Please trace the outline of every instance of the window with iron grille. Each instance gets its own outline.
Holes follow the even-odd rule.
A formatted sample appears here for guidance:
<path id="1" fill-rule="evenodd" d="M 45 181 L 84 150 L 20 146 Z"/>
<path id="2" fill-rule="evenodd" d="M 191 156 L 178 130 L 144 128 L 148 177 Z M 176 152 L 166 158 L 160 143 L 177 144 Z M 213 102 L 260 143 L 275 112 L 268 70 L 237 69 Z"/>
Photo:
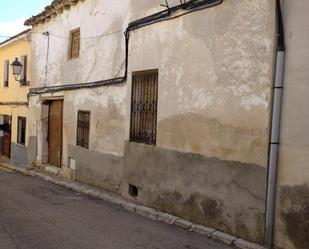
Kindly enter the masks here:
<path id="1" fill-rule="evenodd" d="M 80 30 L 79 28 L 72 31 L 71 30 L 70 39 L 70 48 L 69 55 L 70 59 L 77 58 L 79 57 L 80 47 Z"/>
<path id="2" fill-rule="evenodd" d="M 88 111 L 78 111 L 77 124 L 77 146 L 80 146 L 85 148 L 89 148 L 89 142 L 90 124 L 90 112 Z"/>
<path id="3" fill-rule="evenodd" d="M 158 87 L 158 70 L 150 70 L 152 71 L 137 72 L 132 74 L 132 87 L 131 110 L 130 140 L 130 141 L 139 143 L 143 143 L 152 145 L 156 144 L 157 115 L 157 109 Z"/>
<path id="4" fill-rule="evenodd" d="M 17 139 L 17 143 L 23 145 L 25 145 L 26 129 L 26 118 L 24 117 L 18 117 L 18 122 Z"/>

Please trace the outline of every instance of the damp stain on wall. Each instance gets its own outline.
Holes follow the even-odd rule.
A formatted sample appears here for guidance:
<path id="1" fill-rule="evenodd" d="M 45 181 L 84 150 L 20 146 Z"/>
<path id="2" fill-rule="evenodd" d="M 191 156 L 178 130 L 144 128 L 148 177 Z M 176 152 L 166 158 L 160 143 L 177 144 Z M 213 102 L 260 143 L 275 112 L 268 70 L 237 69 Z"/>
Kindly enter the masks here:
<path id="1" fill-rule="evenodd" d="M 289 239 L 290 239 L 297 249 L 309 249 L 309 185 L 303 184 L 304 185 L 288 186 L 284 186 L 280 188 L 280 212 L 281 218 L 285 225 L 286 232 Z"/>

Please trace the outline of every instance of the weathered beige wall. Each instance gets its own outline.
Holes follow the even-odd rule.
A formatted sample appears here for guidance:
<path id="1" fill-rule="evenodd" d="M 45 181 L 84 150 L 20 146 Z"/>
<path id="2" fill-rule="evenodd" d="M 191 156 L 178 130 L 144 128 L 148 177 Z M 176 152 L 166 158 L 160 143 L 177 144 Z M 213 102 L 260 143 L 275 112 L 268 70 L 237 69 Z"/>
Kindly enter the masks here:
<path id="1" fill-rule="evenodd" d="M 185 16 L 181 18 L 155 24 L 131 33 L 129 72 L 151 69 L 159 69 L 158 137 L 156 144 L 160 147 L 204 155 L 217 158 L 255 164 L 263 167 L 267 166 L 269 126 L 269 120 L 271 105 L 271 88 L 273 77 L 273 71 L 275 16 L 275 1 L 240 1 L 226 0 L 222 5 Z M 131 11 L 133 18 L 141 12 L 150 13 L 154 11 L 146 0 L 132 3 Z M 145 11 L 139 9 L 144 7 Z"/>
<path id="2" fill-rule="evenodd" d="M 265 201 L 269 134 L 275 46 L 275 1 L 263 0 L 241 1 L 225 0 L 222 5 L 193 13 L 168 21 L 158 23 L 133 31 L 130 36 L 129 78 L 127 87 L 131 88 L 131 72 L 158 69 L 159 77 L 157 147 L 128 143 L 125 150 L 124 179 L 126 183 L 138 186 L 139 190 L 138 202 L 172 213 L 198 223 L 209 226 L 254 242 L 263 243 L 264 235 Z M 130 20 L 140 17 L 140 13 L 152 14 L 158 10 L 159 1 L 132 1 Z M 130 108 L 128 105 L 126 132 L 128 138 Z M 129 88 L 128 100 L 131 92 Z"/>
<path id="3" fill-rule="evenodd" d="M 284 80 L 284 89 L 282 118 L 281 141 L 279 156 L 278 191 L 277 212 L 276 218 L 277 222 L 276 231 L 276 244 L 278 248 L 291 249 L 302 249 L 309 248 L 309 142 L 309 112 L 308 95 L 309 87 L 308 83 L 309 75 L 308 67 L 309 55 L 309 21 L 308 17 L 309 7 L 309 2 L 305 0 L 292 1 L 286 0 L 283 3 L 283 9 L 286 40 L 286 56 Z"/>

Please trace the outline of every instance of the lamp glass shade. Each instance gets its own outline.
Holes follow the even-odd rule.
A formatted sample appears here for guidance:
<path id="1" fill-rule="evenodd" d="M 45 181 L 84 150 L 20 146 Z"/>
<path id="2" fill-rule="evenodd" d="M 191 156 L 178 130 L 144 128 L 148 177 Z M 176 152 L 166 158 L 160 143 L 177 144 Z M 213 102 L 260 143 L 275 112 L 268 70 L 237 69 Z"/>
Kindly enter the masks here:
<path id="1" fill-rule="evenodd" d="M 19 59 L 15 58 L 15 61 L 11 64 L 13 73 L 13 75 L 17 76 L 20 75 L 22 68 L 22 64 L 17 60 Z"/>

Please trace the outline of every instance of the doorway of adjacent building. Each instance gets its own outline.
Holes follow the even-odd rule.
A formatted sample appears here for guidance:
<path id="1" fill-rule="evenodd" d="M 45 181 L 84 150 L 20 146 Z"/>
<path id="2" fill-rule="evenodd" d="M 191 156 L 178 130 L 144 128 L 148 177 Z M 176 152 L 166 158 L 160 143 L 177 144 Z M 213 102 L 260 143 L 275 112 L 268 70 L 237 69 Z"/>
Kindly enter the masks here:
<path id="1" fill-rule="evenodd" d="M 54 100 L 49 102 L 49 113 L 48 134 L 48 162 L 49 164 L 57 167 L 61 167 L 62 157 L 62 138 L 63 130 L 62 132 L 63 126 L 63 101 L 61 100 Z"/>
<path id="2" fill-rule="evenodd" d="M 3 117 L 3 140 L 2 151 L 2 155 L 7 158 L 10 158 L 11 144 L 11 116 L 5 115 Z"/>

